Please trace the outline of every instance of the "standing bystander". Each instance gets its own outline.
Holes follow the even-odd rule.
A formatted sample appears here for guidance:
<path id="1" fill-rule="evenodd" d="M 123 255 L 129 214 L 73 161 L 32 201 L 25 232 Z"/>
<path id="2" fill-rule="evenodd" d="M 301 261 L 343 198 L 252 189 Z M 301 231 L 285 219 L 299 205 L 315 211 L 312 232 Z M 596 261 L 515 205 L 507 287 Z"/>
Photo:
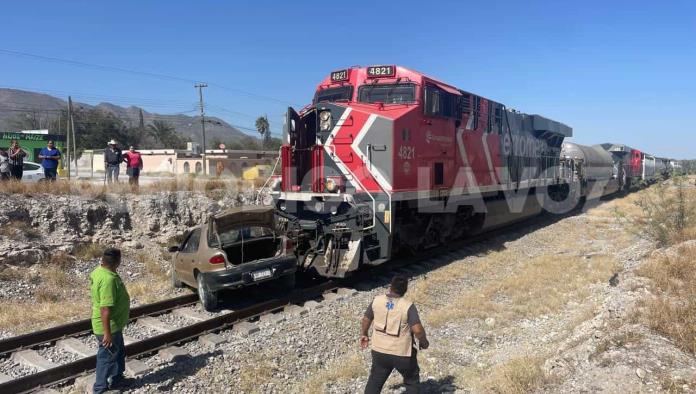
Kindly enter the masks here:
<path id="1" fill-rule="evenodd" d="M 42 167 L 44 168 L 44 172 L 46 180 L 52 181 L 56 180 L 58 165 L 61 155 L 60 151 L 55 148 L 53 141 L 49 140 L 46 147 L 41 149 L 38 158 L 42 160 Z"/>
<path id="2" fill-rule="evenodd" d="M 134 146 L 130 146 L 129 151 L 123 154 L 123 158 L 127 165 L 127 173 L 129 177 L 129 184 L 137 187 L 139 184 L 139 176 L 142 169 L 143 165 L 142 155 L 136 151 Z"/>
<path id="3" fill-rule="evenodd" d="M 10 148 L 8 153 L 9 159 L 11 177 L 17 180 L 21 180 L 23 175 L 23 171 L 24 159 L 27 155 L 27 152 L 22 149 L 19 145 L 19 142 L 16 140 L 12 140 Z"/>
<path id="4" fill-rule="evenodd" d="M 402 276 L 396 276 L 392 279 L 389 292 L 385 295 L 377 295 L 367 309 L 361 323 L 360 347 L 364 349 L 368 347 L 370 340 L 367 332 L 374 321 L 372 344 L 372 365 L 369 378 L 365 390 L 365 394 L 375 394 L 380 393 L 384 384 L 391 373 L 395 369 L 402 375 L 406 393 L 417 393 L 419 389 L 419 368 L 417 358 L 417 352 L 414 346 L 414 336 L 418 339 L 419 349 L 427 349 L 429 344 L 415 305 L 404 297 L 408 287 L 408 280 Z"/>
<path id="5" fill-rule="evenodd" d="M 104 252 L 100 266 L 93 270 L 90 276 L 92 307 L 92 329 L 97 338 L 98 344 L 96 372 L 96 379 L 92 391 L 97 394 L 116 388 L 125 382 L 123 375 L 125 368 L 125 348 L 122 331 L 128 322 L 130 309 L 130 299 L 126 288 L 116 270 L 119 266 L 121 261 L 121 253 L 119 249 L 107 248 Z"/>
<path id="6" fill-rule="evenodd" d="M 0 181 L 2 181 L 9 180 L 11 175 L 10 165 L 9 160 L 8 153 L 4 150 L 0 149 Z"/>
<path id="7" fill-rule="evenodd" d="M 112 139 L 108 142 L 108 146 L 104 152 L 104 165 L 106 173 L 105 175 L 108 182 L 110 184 L 113 182 L 118 182 L 118 178 L 120 169 L 120 165 L 123 160 L 122 151 L 118 147 L 116 141 Z"/>

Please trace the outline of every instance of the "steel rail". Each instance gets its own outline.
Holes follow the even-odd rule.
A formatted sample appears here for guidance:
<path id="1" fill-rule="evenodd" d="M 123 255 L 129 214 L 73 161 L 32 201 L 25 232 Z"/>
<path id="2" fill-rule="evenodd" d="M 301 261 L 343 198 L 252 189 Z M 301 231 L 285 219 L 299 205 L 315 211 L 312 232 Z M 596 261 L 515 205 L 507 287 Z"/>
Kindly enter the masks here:
<path id="1" fill-rule="evenodd" d="M 254 305 L 181 328 L 127 345 L 126 350 L 127 357 L 133 357 L 138 355 L 151 353 L 159 349 L 195 338 L 210 332 L 222 330 L 240 322 L 268 313 L 292 303 L 296 303 L 320 296 L 326 292 L 338 287 L 338 283 L 334 281 L 328 281 L 312 287 L 293 292 L 287 296 L 266 301 Z M 70 363 L 19 378 L 0 384 L 0 393 L 7 394 L 17 394 L 30 392 L 40 387 L 61 383 L 83 374 L 94 370 L 96 365 L 96 355 L 79 359 Z"/>
<path id="2" fill-rule="evenodd" d="M 1 340 L 0 341 L 0 355 L 35 346 L 54 341 L 69 336 L 73 336 L 83 334 L 91 331 L 91 319 L 85 319 L 78 321 L 33 332 Z M 130 320 L 134 320 L 140 317 L 168 311 L 175 308 L 192 304 L 198 302 L 198 296 L 194 293 L 185 295 L 153 303 L 132 308 L 130 312 Z"/>

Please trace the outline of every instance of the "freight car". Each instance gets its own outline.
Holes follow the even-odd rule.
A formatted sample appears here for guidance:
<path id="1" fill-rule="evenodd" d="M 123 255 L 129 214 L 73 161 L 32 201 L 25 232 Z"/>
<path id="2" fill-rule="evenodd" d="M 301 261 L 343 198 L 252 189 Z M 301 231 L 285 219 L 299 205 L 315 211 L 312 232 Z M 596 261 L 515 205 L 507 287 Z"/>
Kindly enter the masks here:
<path id="1" fill-rule="evenodd" d="M 619 175 L 622 167 L 615 164 L 611 154 L 600 145 L 587 146 L 565 141 L 562 147 L 560 158 L 560 165 L 568 171 L 572 172 L 571 187 L 573 194 L 569 200 L 580 202 L 584 200 L 597 199 L 617 192 L 623 188 L 622 179 Z"/>
<path id="2" fill-rule="evenodd" d="M 625 193 L 634 185 L 638 185 L 643 178 L 643 154 L 640 150 L 632 148 L 623 144 L 604 143 L 600 145 L 612 155 L 613 162 L 618 171 L 618 177 Z"/>
<path id="3" fill-rule="evenodd" d="M 670 170 L 670 159 L 657 157 L 656 160 L 656 173 L 657 173 L 659 177 L 665 178 L 669 176 L 671 171 Z"/>
<path id="4" fill-rule="evenodd" d="M 378 265 L 398 253 L 426 249 L 459 237 L 504 225 L 538 214 L 546 202 L 561 199 L 569 187 L 567 177 L 559 164 L 562 141 L 573 134 L 570 127 L 544 117 L 510 110 L 502 104 L 468 92 L 404 67 L 383 65 L 343 69 L 330 73 L 317 87 L 312 103 L 298 112 L 291 108 L 287 111 L 284 130 L 285 142 L 281 149 L 281 180 L 277 208 L 287 222 L 288 231 L 294 240 L 301 267 L 329 277 L 342 277 L 364 265 Z"/>

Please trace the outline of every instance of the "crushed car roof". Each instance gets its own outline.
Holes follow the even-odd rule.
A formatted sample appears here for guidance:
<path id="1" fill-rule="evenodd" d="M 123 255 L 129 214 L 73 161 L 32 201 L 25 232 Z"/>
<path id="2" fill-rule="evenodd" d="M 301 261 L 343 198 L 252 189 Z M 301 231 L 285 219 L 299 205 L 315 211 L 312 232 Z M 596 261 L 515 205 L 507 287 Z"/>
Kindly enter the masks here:
<path id="1" fill-rule="evenodd" d="M 269 207 L 247 206 L 245 207 L 239 207 L 231 208 L 217 214 L 211 215 L 211 220 L 213 221 L 218 232 L 224 232 L 228 230 L 239 226 L 258 225 L 266 225 L 272 227 L 275 222 L 275 207 Z"/>

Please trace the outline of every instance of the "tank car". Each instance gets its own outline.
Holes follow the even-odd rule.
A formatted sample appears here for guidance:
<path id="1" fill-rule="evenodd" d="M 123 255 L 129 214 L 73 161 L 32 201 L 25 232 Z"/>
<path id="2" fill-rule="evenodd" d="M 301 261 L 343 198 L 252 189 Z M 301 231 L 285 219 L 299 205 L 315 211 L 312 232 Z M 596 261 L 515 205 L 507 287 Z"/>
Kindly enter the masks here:
<path id="1" fill-rule="evenodd" d="M 364 265 L 379 265 L 398 253 L 426 249 L 463 236 L 510 223 L 539 213 L 545 200 L 568 185 L 559 167 L 561 143 L 573 134 L 570 127 L 544 117 L 509 110 L 502 104 L 468 92 L 407 68 L 393 65 L 346 68 L 331 72 L 317 87 L 311 104 L 299 111 L 289 108 L 285 119 L 284 144 L 281 149 L 281 179 L 277 207 L 295 241 L 300 266 L 328 277 L 342 277 Z"/>
<path id="2" fill-rule="evenodd" d="M 616 192 L 622 188 L 620 173 L 620 167 L 615 164 L 611 154 L 600 145 L 587 146 L 570 142 L 564 142 L 562 147 L 560 156 L 561 166 L 572 172 L 571 190 L 575 193 L 570 200 L 575 200 L 579 201 L 591 199 L 597 199 Z"/>

